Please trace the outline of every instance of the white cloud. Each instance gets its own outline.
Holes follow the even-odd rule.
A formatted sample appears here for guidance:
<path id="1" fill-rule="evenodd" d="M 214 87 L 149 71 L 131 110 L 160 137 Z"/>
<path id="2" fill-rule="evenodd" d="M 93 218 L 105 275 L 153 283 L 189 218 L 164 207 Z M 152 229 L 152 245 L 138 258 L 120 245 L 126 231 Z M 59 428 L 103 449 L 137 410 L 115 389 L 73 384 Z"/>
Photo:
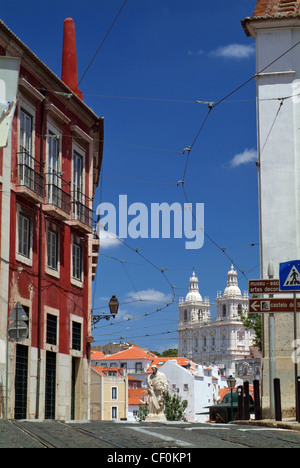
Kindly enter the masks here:
<path id="1" fill-rule="evenodd" d="M 120 320 L 122 321 L 127 320 L 129 321 L 133 319 L 135 317 L 132 314 L 128 313 L 129 312 L 125 309 L 122 309 L 120 305 L 120 307 L 117 316 L 116 315 L 116 320 Z M 129 328 L 130 330 L 130 327 Z"/>
<path id="2" fill-rule="evenodd" d="M 163 292 L 152 289 L 146 289 L 148 290 L 143 290 L 135 292 L 131 292 L 127 294 L 127 295 L 129 299 L 139 301 L 139 300 L 148 302 L 159 303 L 165 303 L 165 304 L 171 301 L 173 296 L 165 294 Z"/>
<path id="3" fill-rule="evenodd" d="M 230 45 L 221 46 L 208 52 L 206 52 L 203 50 L 196 51 L 196 52 L 189 50 L 188 53 L 189 56 L 193 56 L 200 57 L 206 54 L 209 56 L 218 58 L 233 59 L 239 60 L 242 59 L 247 59 L 255 54 L 255 49 L 253 45 L 233 44 L 228 44 Z"/>
<path id="4" fill-rule="evenodd" d="M 233 158 L 230 162 L 230 166 L 233 167 L 239 167 L 239 166 L 253 162 L 257 160 L 257 151 L 254 149 L 245 149 L 244 152 L 236 155 Z"/>
<path id="5" fill-rule="evenodd" d="M 225 46 L 221 46 L 211 51 L 210 54 L 211 55 L 215 57 L 229 58 L 236 59 L 246 59 L 250 57 L 255 54 L 255 49 L 252 45 L 234 44 L 230 44 Z"/>
<path id="6" fill-rule="evenodd" d="M 205 51 L 201 50 L 194 52 L 190 50 L 188 50 L 188 55 L 191 56 L 197 56 L 199 57 L 205 54 Z"/>
<path id="7" fill-rule="evenodd" d="M 114 234 L 101 228 L 100 227 L 98 234 L 100 241 L 100 247 L 104 249 L 119 247 L 121 244 L 117 235 Z"/>

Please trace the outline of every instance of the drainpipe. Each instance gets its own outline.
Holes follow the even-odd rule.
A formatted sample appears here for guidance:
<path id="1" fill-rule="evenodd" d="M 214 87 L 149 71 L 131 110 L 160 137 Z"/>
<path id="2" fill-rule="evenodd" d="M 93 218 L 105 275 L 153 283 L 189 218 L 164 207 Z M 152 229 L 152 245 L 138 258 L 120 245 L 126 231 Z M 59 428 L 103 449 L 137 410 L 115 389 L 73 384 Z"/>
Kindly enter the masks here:
<path id="1" fill-rule="evenodd" d="M 38 356 L 37 363 L 37 379 L 36 402 L 36 411 L 35 418 L 39 419 L 40 390 L 41 366 L 41 350 L 42 346 L 41 342 L 42 304 L 42 259 L 43 237 L 43 218 L 42 203 L 39 206 L 39 246 L 38 269 L 38 314 L 37 337 Z M 40 157 L 40 164 L 41 170 L 44 170 L 44 131 L 45 109 L 45 100 L 43 100 L 41 104 L 41 126 Z"/>

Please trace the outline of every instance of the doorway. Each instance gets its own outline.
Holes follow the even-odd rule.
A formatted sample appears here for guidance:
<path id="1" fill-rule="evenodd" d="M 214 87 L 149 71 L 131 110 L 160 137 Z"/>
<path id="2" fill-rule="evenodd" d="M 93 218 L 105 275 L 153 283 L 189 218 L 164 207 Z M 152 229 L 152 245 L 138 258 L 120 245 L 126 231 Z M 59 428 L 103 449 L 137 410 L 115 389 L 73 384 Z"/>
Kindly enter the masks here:
<path id="1" fill-rule="evenodd" d="M 26 419 L 27 415 L 27 396 L 28 374 L 28 347 L 18 344 L 16 346 L 16 357 L 15 380 L 15 404 L 14 419 Z"/>

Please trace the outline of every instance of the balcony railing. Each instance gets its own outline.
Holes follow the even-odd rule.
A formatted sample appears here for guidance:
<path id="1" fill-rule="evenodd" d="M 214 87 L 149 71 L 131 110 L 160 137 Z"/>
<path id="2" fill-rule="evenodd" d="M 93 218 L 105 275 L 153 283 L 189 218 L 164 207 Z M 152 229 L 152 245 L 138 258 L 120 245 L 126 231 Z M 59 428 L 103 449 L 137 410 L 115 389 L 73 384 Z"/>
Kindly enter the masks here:
<path id="1" fill-rule="evenodd" d="M 42 169 L 43 165 L 36 160 L 26 151 L 18 152 L 18 183 L 19 191 L 28 197 L 35 199 L 36 202 L 43 203 L 44 197 L 46 197 L 45 204 L 45 208 L 52 213 L 62 219 L 66 217 L 64 214 L 76 224 L 81 224 L 82 229 L 86 230 L 85 225 L 90 233 L 93 228 L 93 212 L 91 208 L 91 199 L 78 190 L 71 192 L 71 183 L 63 179 L 60 173 L 53 170 L 44 175 Z M 46 189 L 44 194 L 44 186 Z"/>
<path id="2" fill-rule="evenodd" d="M 86 196 L 82 193 L 77 190 L 72 192 L 72 216 L 72 220 L 77 220 L 82 223 L 91 228 L 93 227 L 93 211 L 89 207 L 91 200 Z"/>
<path id="3" fill-rule="evenodd" d="M 53 205 L 63 211 L 69 215 L 71 210 L 71 203 L 70 184 L 62 178 L 60 174 L 55 171 L 53 171 L 46 174 L 46 201 L 47 205 Z"/>
<path id="4" fill-rule="evenodd" d="M 44 194 L 44 175 L 42 171 L 42 165 L 35 159 L 25 150 L 18 153 L 18 187 L 25 187 L 29 189 L 37 195 L 43 198 Z"/>

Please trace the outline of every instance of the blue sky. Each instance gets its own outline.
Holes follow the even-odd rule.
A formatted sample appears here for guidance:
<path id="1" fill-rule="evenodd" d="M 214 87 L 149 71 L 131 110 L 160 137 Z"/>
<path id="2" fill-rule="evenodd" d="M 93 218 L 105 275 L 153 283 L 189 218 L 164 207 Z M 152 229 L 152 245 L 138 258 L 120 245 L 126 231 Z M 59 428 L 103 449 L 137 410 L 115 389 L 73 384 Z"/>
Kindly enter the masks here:
<path id="1" fill-rule="evenodd" d="M 200 0 L 128 0 L 114 27 L 79 86 L 87 105 L 105 119 L 104 157 L 101 184 L 96 194 L 95 208 L 102 202 L 112 203 L 118 208 L 119 195 L 127 195 L 129 204 L 140 202 L 150 209 L 151 203 L 179 203 L 183 206 L 186 200 L 180 181 L 185 173 L 185 191 L 190 204 L 204 203 L 205 211 L 204 229 L 206 234 L 204 246 L 198 250 L 185 250 L 185 239 L 124 239 L 126 244 L 118 242 L 113 246 L 101 249 L 93 294 L 94 314 L 108 312 L 107 304 L 112 294 L 116 294 L 121 304 L 118 317 L 110 323 L 103 320 L 93 332 L 96 344 L 103 345 L 110 341 L 130 341 L 157 351 L 177 346 L 178 297 L 187 295 L 189 279 L 194 269 L 199 279 L 201 295 L 209 297 L 213 316 L 217 291 L 224 290 L 232 259 L 239 271 L 239 283 L 242 291 L 247 290 L 247 279 L 259 278 L 258 189 L 256 159 L 256 92 L 254 80 L 212 110 L 199 136 L 195 139 L 208 112 L 208 106 L 195 101 L 217 102 L 255 74 L 255 45 L 253 40 L 246 37 L 240 22 L 244 17 L 253 15 L 256 0 L 218 0 L 211 2 Z M 75 20 L 78 60 L 78 74 L 81 78 L 125 0 L 97 0 L 82 2 L 75 0 L 42 2 L 35 0 L 25 3 L 18 0 L 1 5 L 1 20 L 60 77 L 63 24 L 64 18 L 71 17 Z M 186 168 L 188 152 L 182 151 L 193 144 Z M 176 303 L 165 307 L 173 298 L 174 291 Z"/>

